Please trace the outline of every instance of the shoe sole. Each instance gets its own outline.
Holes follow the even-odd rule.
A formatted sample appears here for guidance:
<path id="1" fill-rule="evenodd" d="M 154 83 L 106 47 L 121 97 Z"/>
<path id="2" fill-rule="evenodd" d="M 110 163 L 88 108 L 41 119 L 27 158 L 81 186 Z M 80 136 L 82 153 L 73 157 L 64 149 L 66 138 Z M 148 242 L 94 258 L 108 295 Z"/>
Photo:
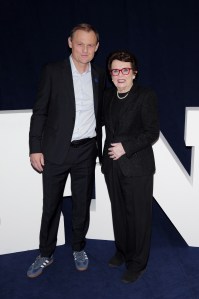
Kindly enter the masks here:
<path id="1" fill-rule="evenodd" d="M 77 270 L 83 272 L 81 271 L 86 271 L 88 268 L 88 266 L 84 268 L 80 268 L 76 267 Z"/>
<path id="2" fill-rule="evenodd" d="M 51 260 L 45 267 L 40 270 L 42 271 L 31 275 L 28 275 L 27 273 L 27 277 L 30 278 L 35 278 L 41 275 L 44 269 L 52 264 L 54 260 Z"/>
<path id="3" fill-rule="evenodd" d="M 122 263 L 117 265 L 115 264 L 108 263 L 108 266 L 112 268 L 117 268 L 123 265 L 124 263 L 123 261 Z"/>
<path id="4" fill-rule="evenodd" d="M 145 272 L 146 270 L 145 269 L 141 271 L 138 275 L 138 276 L 131 280 L 126 279 L 122 278 L 121 281 L 126 284 L 131 283 L 133 283 L 142 277 L 142 276 Z"/>
<path id="5" fill-rule="evenodd" d="M 76 268 L 78 271 L 82 272 L 87 270 L 88 268 L 89 267 L 81 269 Z"/>

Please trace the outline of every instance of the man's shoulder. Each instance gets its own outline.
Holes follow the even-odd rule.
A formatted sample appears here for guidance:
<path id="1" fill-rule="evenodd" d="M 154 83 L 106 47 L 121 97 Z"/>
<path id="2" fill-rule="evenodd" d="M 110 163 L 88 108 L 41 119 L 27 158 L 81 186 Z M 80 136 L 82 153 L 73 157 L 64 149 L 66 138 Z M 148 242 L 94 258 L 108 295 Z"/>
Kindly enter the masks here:
<path id="1" fill-rule="evenodd" d="M 69 61 L 70 60 L 65 59 L 63 60 L 57 61 L 45 63 L 43 66 L 43 69 L 45 69 L 53 71 L 58 70 L 69 67 L 70 66 Z"/>
<path id="2" fill-rule="evenodd" d="M 153 86 L 152 88 L 150 85 L 148 85 L 144 84 L 144 85 L 138 81 L 137 80 L 135 81 L 134 82 L 133 88 L 141 92 L 146 92 L 144 93 L 150 92 L 154 92 Z"/>
<path id="3" fill-rule="evenodd" d="M 102 67 L 96 64 L 91 63 L 91 65 L 92 69 L 96 71 L 98 73 L 105 74 L 105 69 Z"/>

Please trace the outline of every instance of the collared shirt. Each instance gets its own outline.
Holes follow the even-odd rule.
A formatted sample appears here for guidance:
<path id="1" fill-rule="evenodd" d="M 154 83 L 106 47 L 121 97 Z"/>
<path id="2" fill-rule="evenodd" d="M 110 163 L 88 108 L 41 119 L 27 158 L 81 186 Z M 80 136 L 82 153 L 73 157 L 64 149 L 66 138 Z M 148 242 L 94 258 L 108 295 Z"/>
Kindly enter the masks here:
<path id="1" fill-rule="evenodd" d="M 75 66 L 71 56 L 70 55 L 70 59 L 73 81 L 75 97 L 76 113 L 75 124 L 71 141 L 76 140 L 87 138 L 91 138 L 96 136 L 96 130 L 95 132 L 96 125 L 96 121 L 94 109 L 93 88 L 92 82 L 91 71 L 91 67 L 90 62 L 88 68 L 86 72 L 82 73 L 82 74 L 78 72 Z"/>

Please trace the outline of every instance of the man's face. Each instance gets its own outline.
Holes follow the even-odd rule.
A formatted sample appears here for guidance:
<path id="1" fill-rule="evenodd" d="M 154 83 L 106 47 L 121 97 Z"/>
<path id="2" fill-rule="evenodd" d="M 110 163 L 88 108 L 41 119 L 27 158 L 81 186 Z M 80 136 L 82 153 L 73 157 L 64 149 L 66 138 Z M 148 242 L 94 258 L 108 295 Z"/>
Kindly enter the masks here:
<path id="1" fill-rule="evenodd" d="M 77 30 L 74 34 L 72 38 L 72 40 L 69 36 L 68 43 L 69 46 L 72 50 L 72 57 L 74 61 L 75 64 L 86 64 L 90 62 L 93 59 L 94 55 L 98 48 L 99 44 L 96 37 L 95 33 L 92 31 L 88 32 L 81 30 Z"/>

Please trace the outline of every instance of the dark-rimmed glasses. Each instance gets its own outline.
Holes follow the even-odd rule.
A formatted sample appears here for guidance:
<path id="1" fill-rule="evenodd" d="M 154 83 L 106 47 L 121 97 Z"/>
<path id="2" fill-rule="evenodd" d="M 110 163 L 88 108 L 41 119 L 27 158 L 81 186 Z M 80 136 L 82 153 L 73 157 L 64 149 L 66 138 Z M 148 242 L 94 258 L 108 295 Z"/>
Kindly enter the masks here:
<path id="1" fill-rule="evenodd" d="M 129 71 L 133 68 L 123 68 L 121 69 L 111 69 L 110 72 L 112 76 L 118 76 L 120 72 L 124 75 L 127 75 L 131 72 Z"/>

